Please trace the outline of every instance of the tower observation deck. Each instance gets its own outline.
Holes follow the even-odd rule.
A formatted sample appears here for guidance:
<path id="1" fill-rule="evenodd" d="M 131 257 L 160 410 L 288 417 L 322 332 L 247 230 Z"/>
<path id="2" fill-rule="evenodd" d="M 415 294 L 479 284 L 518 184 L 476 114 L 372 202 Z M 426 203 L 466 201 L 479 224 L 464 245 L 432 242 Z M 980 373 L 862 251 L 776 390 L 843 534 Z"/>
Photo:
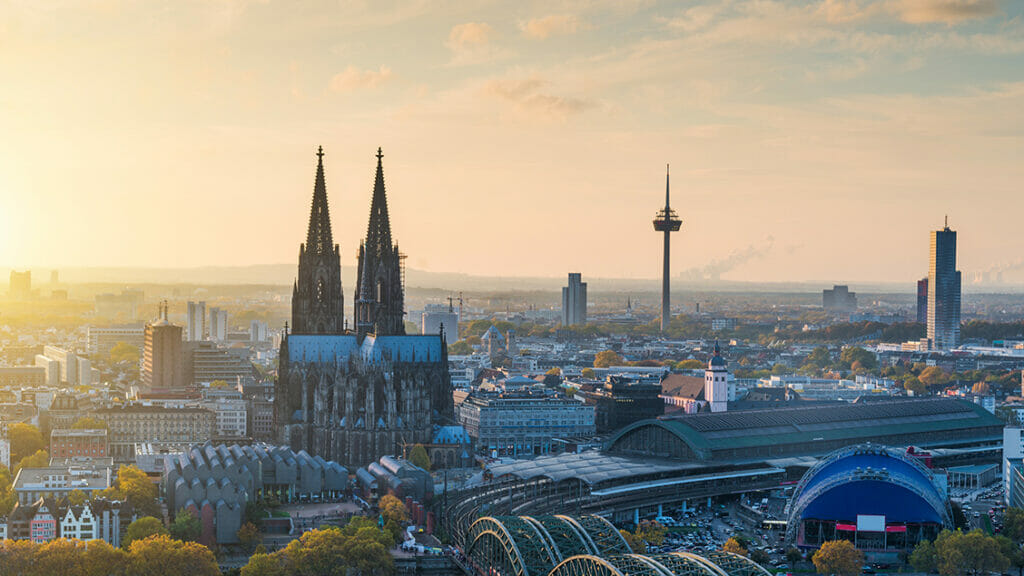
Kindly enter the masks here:
<path id="1" fill-rule="evenodd" d="M 666 164 L 666 187 L 665 206 L 656 215 L 653 221 L 655 231 L 664 233 L 662 293 L 661 320 L 661 331 L 665 333 L 670 322 L 670 234 L 680 230 L 682 221 L 670 206 L 669 168 Z"/>

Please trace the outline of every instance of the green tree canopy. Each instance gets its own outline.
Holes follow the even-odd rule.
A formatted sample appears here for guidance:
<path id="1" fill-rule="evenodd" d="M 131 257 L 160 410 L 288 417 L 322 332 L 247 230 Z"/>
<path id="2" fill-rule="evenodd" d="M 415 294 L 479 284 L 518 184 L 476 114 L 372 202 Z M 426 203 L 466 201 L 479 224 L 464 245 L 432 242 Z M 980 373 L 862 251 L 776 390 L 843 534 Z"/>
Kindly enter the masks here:
<path id="1" fill-rule="evenodd" d="M 1014 507 L 1010 507 L 1005 510 L 1003 519 L 1004 521 L 1003 534 L 1015 542 L 1020 543 L 1024 540 L 1024 510 Z"/>
<path id="2" fill-rule="evenodd" d="M 855 548 L 853 544 L 846 540 L 827 541 L 814 553 L 812 560 L 818 573 L 839 576 L 859 576 L 864 559 L 863 553 Z"/>
<path id="3" fill-rule="evenodd" d="M 845 368 L 852 368 L 855 363 L 865 370 L 876 370 L 878 366 L 877 356 L 873 353 L 859 347 L 851 346 L 843 349 L 840 355 L 840 364 Z"/>
<path id="4" fill-rule="evenodd" d="M 115 344 L 111 349 L 109 353 L 110 361 L 115 364 L 123 361 L 127 361 L 137 363 L 140 357 L 140 352 L 139 348 L 123 341 Z"/>
<path id="5" fill-rule="evenodd" d="M 240 544 L 245 550 L 250 551 L 257 545 L 259 544 L 262 538 L 258 527 L 254 524 L 250 522 L 245 522 L 237 532 Z"/>
<path id="6" fill-rule="evenodd" d="M 812 351 L 805 360 L 804 365 L 819 369 L 823 369 L 831 365 L 832 362 L 830 353 L 827 347 L 819 346 Z"/>
<path id="7" fill-rule="evenodd" d="M 938 561 L 934 544 L 930 541 L 923 539 L 914 549 L 910 556 L 909 561 L 914 570 L 919 572 L 930 573 L 938 569 Z"/>
<path id="8" fill-rule="evenodd" d="M 192 511 L 182 508 L 177 511 L 174 519 L 169 528 L 169 533 L 172 538 L 184 542 L 193 542 L 198 541 L 202 530 L 202 525 L 200 520 Z"/>
<path id="9" fill-rule="evenodd" d="M 416 466 L 428 471 L 431 471 L 431 462 L 425 447 L 421 444 L 417 444 L 410 450 L 409 457 L 409 461 Z"/>
<path id="10" fill-rule="evenodd" d="M 136 541 L 140 541 L 150 537 L 160 535 L 165 536 L 169 536 L 169 532 L 164 526 L 162 522 L 156 518 L 151 516 L 144 516 L 134 521 L 128 526 L 122 539 L 122 547 L 130 550 L 131 544 Z"/>
<path id="11" fill-rule="evenodd" d="M 29 424 L 21 423 L 16 423 L 8 426 L 8 436 L 10 443 L 10 463 L 15 463 L 26 457 L 46 448 L 47 445 L 37 427 Z"/>
<path id="12" fill-rule="evenodd" d="M 699 360 L 695 359 L 688 359 L 677 362 L 675 365 L 675 369 L 679 370 L 683 370 L 700 369 L 704 367 L 704 363 Z"/>
<path id="13" fill-rule="evenodd" d="M 47 451 L 40 449 L 35 453 L 22 459 L 14 470 L 14 474 L 16 477 L 18 471 L 23 468 L 41 468 L 49 465 L 49 455 Z"/>
<path id="14" fill-rule="evenodd" d="M 216 558 L 211 550 L 205 546 L 194 542 L 182 542 L 171 538 L 165 534 L 157 534 L 144 539 L 134 539 L 129 546 L 129 564 L 131 574 L 142 576 L 179 576 L 183 575 L 196 576 L 220 576 L 221 573 Z"/>
<path id="15" fill-rule="evenodd" d="M 447 351 L 449 355 L 467 355 L 472 354 L 473 350 L 471 346 L 463 339 L 450 344 L 449 343 Z"/>
<path id="16" fill-rule="evenodd" d="M 581 377 L 587 379 L 595 379 L 596 375 L 595 371 L 591 368 L 588 367 L 581 370 Z"/>
<path id="17" fill-rule="evenodd" d="M 941 368 L 937 366 L 930 366 L 925 368 L 924 368 L 918 376 L 918 378 L 927 388 L 931 389 L 947 385 L 950 381 L 950 376 Z"/>
<path id="18" fill-rule="evenodd" d="M 87 417 L 81 417 L 76 420 L 72 426 L 72 429 L 107 429 L 108 427 L 106 421 L 97 418 L 85 416 Z"/>
<path id="19" fill-rule="evenodd" d="M 593 365 L 596 368 L 606 368 L 623 364 L 623 358 L 617 353 L 611 350 L 607 350 L 596 353 Z"/>
<path id="20" fill-rule="evenodd" d="M 743 556 L 748 556 L 748 551 L 735 537 L 731 537 L 723 544 L 723 551 Z"/>
<path id="21" fill-rule="evenodd" d="M 989 572 L 1003 572 L 1010 566 L 1010 560 L 1003 555 L 998 541 L 977 529 L 969 532 L 956 531 L 952 532 L 947 530 L 940 533 L 934 543 L 937 560 L 937 568 L 942 576 L 963 576 L 967 574 L 985 574 Z"/>

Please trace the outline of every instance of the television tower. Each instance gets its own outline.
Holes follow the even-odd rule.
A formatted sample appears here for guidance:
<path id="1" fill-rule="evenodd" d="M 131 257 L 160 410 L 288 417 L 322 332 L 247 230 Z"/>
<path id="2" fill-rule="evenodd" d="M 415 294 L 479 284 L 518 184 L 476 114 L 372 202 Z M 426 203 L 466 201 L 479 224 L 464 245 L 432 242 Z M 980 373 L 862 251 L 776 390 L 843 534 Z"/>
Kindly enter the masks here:
<path id="1" fill-rule="evenodd" d="M 670 234 L 679 230 L 682 222 L 675 211 L 671 209 L 669 199 L 669 168 L 666 164 L 666 192 L 664 208 L 657 213 L 653 223 L 655 231 L 664 233 L 663 265 L 662 292 L 661 325 L 661 330 L 664 334 L 668 327 L 670 320 Z"/>

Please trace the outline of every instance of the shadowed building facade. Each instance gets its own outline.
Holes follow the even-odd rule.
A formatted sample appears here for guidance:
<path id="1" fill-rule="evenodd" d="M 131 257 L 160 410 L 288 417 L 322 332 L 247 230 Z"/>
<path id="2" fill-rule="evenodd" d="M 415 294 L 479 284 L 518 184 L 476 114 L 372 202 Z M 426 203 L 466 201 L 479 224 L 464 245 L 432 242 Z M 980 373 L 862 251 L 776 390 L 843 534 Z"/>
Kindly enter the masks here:
<path id="1" fill-rule="evenodd" d="M 382 155 L 378 149 L 376 173 L 367 234 L 359 249 L 355 295 L 355 331 L 348 330 L 344 317 L 339 245 L 333 244 L 321 150 L 318 162 L 307 240 L 300 248 L 298 276 L 293 289 L 292 330 L 282 340 L 275 396 L 275 416 L 283 444 L 355 468 L 377 460 L 383 455 L 401 453 L 403 445 L 431 443 L 434 422 L 451 420 L 453 411 L 445 335 L 406 335 L 404 327 L 404 290 L 400 251 L 392 241 L 382 166 Z"/>

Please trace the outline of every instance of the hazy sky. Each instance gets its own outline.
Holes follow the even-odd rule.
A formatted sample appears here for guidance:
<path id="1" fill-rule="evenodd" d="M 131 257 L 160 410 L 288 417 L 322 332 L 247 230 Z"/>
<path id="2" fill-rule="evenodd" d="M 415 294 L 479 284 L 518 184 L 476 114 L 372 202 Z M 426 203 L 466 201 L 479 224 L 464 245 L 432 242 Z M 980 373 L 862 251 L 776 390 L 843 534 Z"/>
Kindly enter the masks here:
<path id="1" fill-rule="evenodd" d="M 382 146 L 394 235 L 413 268 L 507 275 L 654 277 L 660 274 L 661 241 L 649 222 L 663 201 L 665 163 L 672 164 L 673 205 L 685 222 L 673 242 L 673 271 L 713 268 L 731 280 L 909 281 L 925 275 L 929 233 L 947 214 L 960 235 L 960 268 L 967 274 L 1022 258 L 1024 249 L 1024 2 L 989 0 L 883 0 L 683 2 L 632 1 L 428 2 L 101 0 L 79 2 L 0 0 L 0 266 L 197 266 L 295 262 L 308 217 L 317 145 L 323 145 L 334 232 L 349 265 L 366 228 L 377 146 Z"/>

